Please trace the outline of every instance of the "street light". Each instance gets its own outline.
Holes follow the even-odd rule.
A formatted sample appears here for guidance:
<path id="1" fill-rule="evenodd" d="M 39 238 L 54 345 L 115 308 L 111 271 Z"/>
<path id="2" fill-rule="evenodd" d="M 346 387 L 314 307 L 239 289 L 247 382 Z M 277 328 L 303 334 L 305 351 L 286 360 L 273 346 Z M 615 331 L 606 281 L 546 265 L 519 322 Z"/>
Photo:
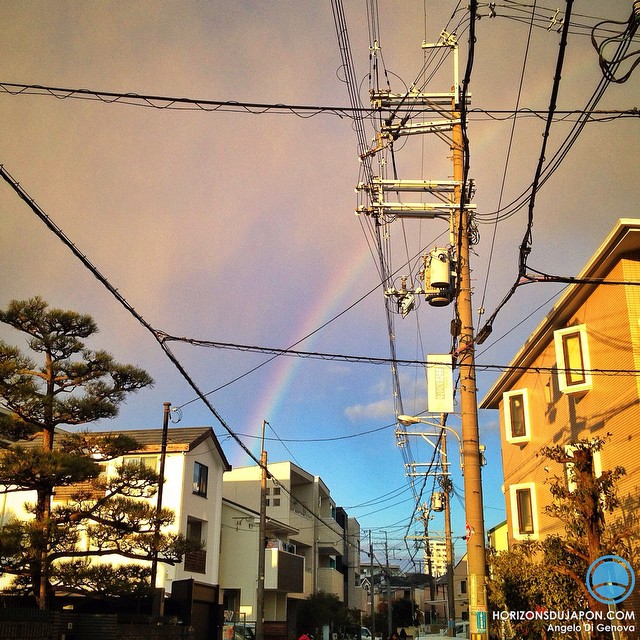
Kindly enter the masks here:
<path id="1" fill-rule="evenodd" d="M 404 426 L 408 426 L 416 424 L 426 424 L 435 428 L 445 430 L 454 434 L 458 442 L 459 450 L 462 455 L 462 441 L 460 435 L 452 428 L 440 423 L 433 422 L 427 419 L 414 416 L 404 415 L 397 415 L 398 422 Z"/>

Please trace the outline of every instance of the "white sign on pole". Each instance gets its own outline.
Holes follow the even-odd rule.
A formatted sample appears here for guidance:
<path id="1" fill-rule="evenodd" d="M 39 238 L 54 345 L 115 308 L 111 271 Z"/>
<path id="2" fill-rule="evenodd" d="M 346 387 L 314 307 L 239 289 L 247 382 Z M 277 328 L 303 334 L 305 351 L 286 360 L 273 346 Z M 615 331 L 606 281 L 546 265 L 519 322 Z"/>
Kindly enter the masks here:
<path id="1" fill-rule="evenodd" d="M 427 359 L 427 405 L 429 413 L 452 413 L 454 410 L 453 395 L 453 371 L 452 356 L 449 354 L 440 355 L 428 354 Z"/>

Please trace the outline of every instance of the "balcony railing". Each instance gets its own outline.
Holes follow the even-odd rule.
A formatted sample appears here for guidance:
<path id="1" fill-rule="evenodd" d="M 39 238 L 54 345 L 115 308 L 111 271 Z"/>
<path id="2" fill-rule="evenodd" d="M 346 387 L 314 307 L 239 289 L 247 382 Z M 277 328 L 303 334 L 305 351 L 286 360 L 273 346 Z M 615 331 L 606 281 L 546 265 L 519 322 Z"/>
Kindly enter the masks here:
<path id="1" fill-rule="evenodd" d="M 206 550 L 196 550 L 187 552 L 186 551 L 184 558 L 184 571 L 189 572 L 204 574 L 206 573 Z"/>
<path id="2" fill-rule="evenodd" d="M 304 574 L 305 564 L 304 557 L 277 549 L 265 549 L 265 588 L 290 593 L 299 593 L 304 591 Z"/>
<path id="3" fill-rule="evenodd" d="M 344 575 L 335 569 L 329 568 L 324 568 L 320 567 L 318 570 L 318 589 L 325 592 L 337 595 L 340 600 L 344 601 Z"/>

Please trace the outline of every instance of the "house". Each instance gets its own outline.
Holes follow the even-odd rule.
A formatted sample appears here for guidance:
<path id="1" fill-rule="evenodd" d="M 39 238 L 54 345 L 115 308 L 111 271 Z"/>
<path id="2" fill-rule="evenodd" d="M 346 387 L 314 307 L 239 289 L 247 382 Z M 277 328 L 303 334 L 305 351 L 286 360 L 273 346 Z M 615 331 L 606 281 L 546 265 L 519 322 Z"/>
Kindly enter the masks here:
<path id="1" fill-rule="evenodd" d="M 466 554 L 453 566 L 453 593 L 455 617 L 455 621 L 468 621 L 469 617 L 468 609 L 469 599 L 467 581 L 467 564 Z M 448 615 L 448 604 L 449 594 L 447 580 L 447 575 L 438 577 L 435 583 L 435 597 L 434 601 L 435 611 L 435 620 L 440 622 L 441 626 L 447 627 Z M 425 610 L 428 610 L 429 603 L 425 603 Z"/>
<path id="2" fill-rule="evenodd" d="M 167 429 L 162 507 L 173 510 L 175 521 L 165 532 L 175 532 L 202 543 L 202 549 L 188 552 L 181 563 L 173 566 L 160 563 L 157 570 L 155 586 L 171 596 L 181 617 L 196 626 L 196 637 L 207 637 L 218 627 L 220 543 L 223 474 L 230 466 L 211 427 L 171 428 Z M 112 435 L 123 434 L 134 438 L 142 446 L 137 450 L 101 464 L 104 476 L 114 475 L 116 466 L 130 462 L 140 463 L 159 472 L 162 455 L 163 429 L 145 429 L 102 432 L 91 432 L 96 435 Z M 29 492 L 21 491 L 0 495 L 0 526 L 14 517 L 27 519 L 31 517 L 24 509 L 24 502 L 31 500 Z M 53 505 L 64 503 L 76 489 L 72 486 L 54 488 Z M 19 444 L 30 447 L 41 447 L 40 439 Z M 110 558 L 114 562 L 127 563 L 126 559 L 118 556 Z M 0 579 L 0 589 L 9 582 L 7 576 Z M 157 495 L 148 499 L 155 505 L 157 501 Z"/>
<path id="3" fill-rule="evenodd" d="M 571 446 L 578 441 L 601 437 L 609 438 L 604 448 L 594 456 L 595 473 L 621 465 L 627 472 L 617 485 L 621 506 L 614 514 L 637 518 L 640 498 L 640 369 L 640 264 L 640 220 L 621 219 L 572 284 L 567 287 L 553 308 L 535 330 L 482 400 L 481 409 L 499 409 L 508 536 L 508 543 L 531 539 L 537 540 L 562 531 L 561 523 L 545 513 L 544 508 L 553 501 L 546 480 L 553 475 L 561 476 L 567 472 L 560 465 L 537 456 L 542 447 L 560 445 L 571 455 Z"/>
<path id="4" fill-rule="evenodd" d="M 354 594 L 361 588 L 356 586 L 356 575 L 359 563 L 345 562 L 348 547 L 358 553 L 360 543 L 355 540 L 356 533 L 347 531 L 337 522 L 338 510 L 328 488 L 320 477 L 311 474 L 289 461 L 268 463 L 266 514 L 269 519 L 289 527 L 285 550 L 303 559 L 304 565 L 303 582 L 299 591 L 286 593 L 286 604 L 278 610 L 277 619 L 267 617 L 277 615 L 265 609 L 265 629 L 271 623 L 286 620 L 290 631 L 295 631 L 298 603 L 313 593 L 321 591 L 334 594 L 344 603 L 349 596 L 349 585 L 353 585 Z M 253 512 L 259 511 L 261 468 L 257 466 L 237 467 L 224 474 L 223 493 L 225 501 L 243 506 Z M 238 596 L 239 610 L 253 600 L 255 589 L 255 579 L 233 590 Z M 343 523 L 355 528 L 355 522 L 341 515 Z M 227 592 L 226 584 L 222 584 L 224 598 Z M 353 596 L 356 601 L 362 601 L 362 596 Z M 269 590 L 265 583 L 266 599 Z"/>
<path id="5" fill-rule="evenodd" d="M 493 527 L 487 530 L 488 547 L 493 550 L 499 552 L 508 550 L 508 528 L 506 520 L 499 523 Z"/>

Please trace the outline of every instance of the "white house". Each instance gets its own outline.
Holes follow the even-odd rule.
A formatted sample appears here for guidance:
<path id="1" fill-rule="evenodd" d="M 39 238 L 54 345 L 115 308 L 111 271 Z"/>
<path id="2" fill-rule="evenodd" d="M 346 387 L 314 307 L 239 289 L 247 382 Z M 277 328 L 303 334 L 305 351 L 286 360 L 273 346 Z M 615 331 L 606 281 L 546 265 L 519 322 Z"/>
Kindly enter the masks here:
<path id="1" fill-rule="evenodd" d="M 187 553 L 180 565 L 171 566 L 159 563 L 155 585 L 171 595 L 174 583 L 179 584 L 181 592 L 188 581 L 198 585 L 200 596 L 193 597 L 193 587 L 188 589 L 191 600 L 200 598 L 209 612 L 207 616 L 214 620 L 213 609 L 218 606 L 222 488 L 223 472 L 231 468 L 214 433 L 210 427 L 168 428 L 165 461 L 162 506 L 175 512 L 175 522 L 167 532 L 177 532 L 203 543 L 203 550 Z M 135 438 L 142 448 L 103 464 L 106 476 L 115 473 L 115 466 L 126 462 L 141 462 L 159 472 L 162 449 L 162 429 L 145 429 L 102 432 L 91 432 L 97 435 L 122 434 Z M 25 502 L 34 501 L 35 492 L 0 493 L 0 527 L 14 518 L 30 518 L 24 507 Z M 59 487 L 54 491 L 53 504 L 66 501 L 72 488 Z M 10 576 L 1 576 L 0 590 L 10 582 Z M 32 447 L 41 446 L 37 439 L 27 444 Z M 148 498 L 153 504 L 157 504 L 157 496 Z M 107 560 L 127 562 L 114 556 Z"/>

